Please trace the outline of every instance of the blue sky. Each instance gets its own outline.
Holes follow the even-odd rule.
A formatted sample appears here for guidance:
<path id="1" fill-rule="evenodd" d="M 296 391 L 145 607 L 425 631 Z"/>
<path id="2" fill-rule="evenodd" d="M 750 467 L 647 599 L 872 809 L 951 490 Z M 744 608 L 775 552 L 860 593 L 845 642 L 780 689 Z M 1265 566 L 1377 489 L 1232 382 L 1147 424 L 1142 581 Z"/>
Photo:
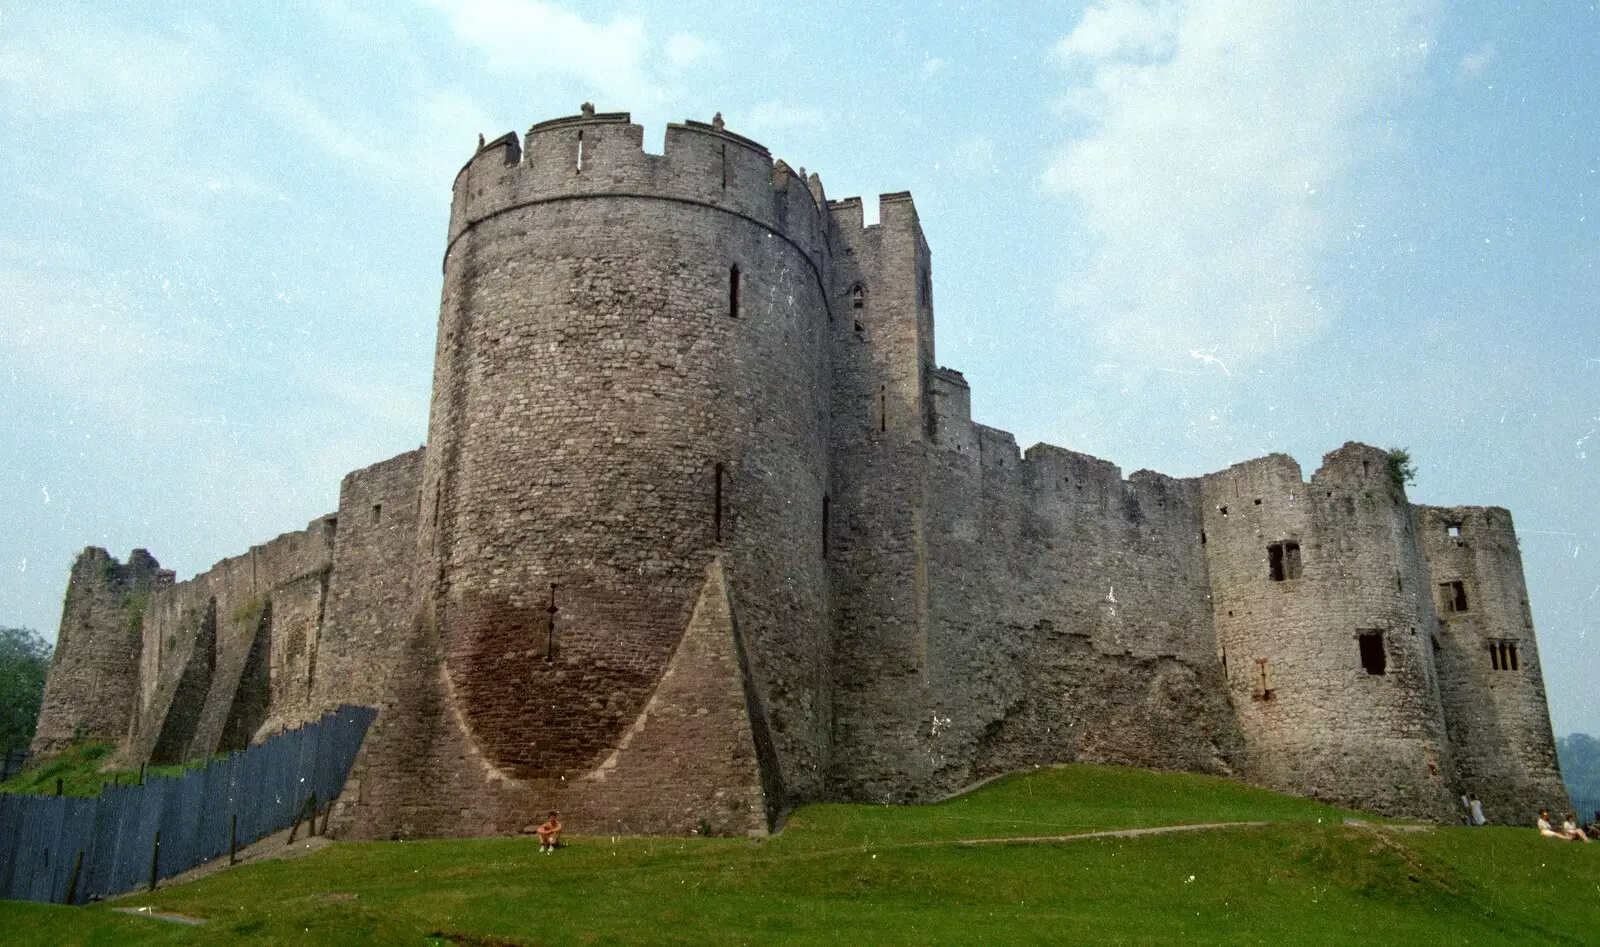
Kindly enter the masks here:
<path id="1" fill-rule="evenodd" d="M 1351 439 L 1411 449 L 1419 468 L 1414 501 L 1506 505 L 1516 515 L 1556 730 L 1600 733 L 1600 324 L 1600 12 L 1590 3 L 1230 0 L 876 4 L 548 3 L 531 0 L 308 0 L 272 5 L 0 3 L 0 622 L 54 632 L 70 560 L 82 546 L 146 547 L 183 577 L 335 508 L 341 474 L 423 442 L 450 180 L 477 140 L 595 104 L 632 113 L 658 152 L 666 122 L 723 113 L 730 127 L 821 176 L 832 198 L 911 189 L 933 248 L 940 362 L 967 373 L 978 420 L 1136 468 L 1193 476 L 1275 450 L 1294 454 L 1310 474 L 1324 453 Z"/>

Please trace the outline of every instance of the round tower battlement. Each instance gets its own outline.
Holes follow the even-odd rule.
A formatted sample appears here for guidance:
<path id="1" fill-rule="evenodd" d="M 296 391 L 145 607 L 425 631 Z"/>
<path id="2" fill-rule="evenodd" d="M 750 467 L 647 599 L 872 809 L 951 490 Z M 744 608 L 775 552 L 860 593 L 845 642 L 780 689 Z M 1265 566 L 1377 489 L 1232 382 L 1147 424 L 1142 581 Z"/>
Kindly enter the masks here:
<path id="1" fill-rule="evenodd" d="M 588 105 L 582 113 L 534 124 L 521 142 L 513 132 L 483 144 L 457 175 L 453 190 L 449 243 L 452 247 L 463 232 L 507 211 L 544 202 L 614 198 L 656 199 L 704 206 L 743 218 L 796 245 L 820 280 L 827 249 L 827 201 L 820 197 L 820 184 L 804 180 L 757 142 L 726 130 L 719 115 L 712 123 L 689 121 L 667 125 L 663 155 L 648 154 L 643 147 L 643 126 L 632 124 L 630 113 L 596 113 Z"/>

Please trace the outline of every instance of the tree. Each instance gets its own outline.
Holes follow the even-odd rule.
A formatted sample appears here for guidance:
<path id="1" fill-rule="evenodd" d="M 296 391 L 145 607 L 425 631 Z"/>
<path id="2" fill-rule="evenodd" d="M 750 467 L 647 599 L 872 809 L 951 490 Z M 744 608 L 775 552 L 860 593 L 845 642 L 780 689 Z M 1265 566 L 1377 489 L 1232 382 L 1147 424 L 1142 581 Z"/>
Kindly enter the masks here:
<path id="1" fill-rule="evenodd" d="M 1391 448 L 1387 453 L 1391 478 L 1397 489 L 1402 489 L 1406 486 L 1415 484 L 1417 470 L 1414 462 L 1408 450 L 1404 448 Z"/>
<path id="2" fill-rule="evenodd" d="M 0 627 L 0 750 L 26 748 L 32 740 L 52 657 L 52 645 L 37 633 L 28 629 Z"/>
<path id="3" fill-rule="evenodd" d="M 1556 748 L 1564 779 L 1571 793 L 1587 799 L 1600 799 L 1600 740 L 1583 733 L 1574 733 L 1564 737 L 1556 738 Z"/>

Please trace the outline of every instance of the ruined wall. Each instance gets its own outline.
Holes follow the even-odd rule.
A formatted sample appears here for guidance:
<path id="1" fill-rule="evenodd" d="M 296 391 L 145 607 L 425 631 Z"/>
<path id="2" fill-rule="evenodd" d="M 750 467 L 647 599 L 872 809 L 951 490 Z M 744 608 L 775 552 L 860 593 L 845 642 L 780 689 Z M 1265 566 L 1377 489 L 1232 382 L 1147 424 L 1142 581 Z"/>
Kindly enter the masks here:
<path id="1" fill-rule="evenodd" d="M 122 740 L 134 715 L 139 681 L 139 631 L 152 594 L 170 586 L 174 576 L 144 550 L 134 550 L 125 566 L 100 547 L 88 547 L 76 558 L 69 579 L 60 627 L 32 746 L 36 755 L 58 751 L 78 737 Z"/>
<path id="2" fill-rule="evenodd" d="M 1043 764 L 1078 761 L 1228 773 L 1241 744 L 1226 693 L 1211 623 L 1206 557 L 1201 545 L 1200 484 L 1141 471 L 1124 481 L 1115 465 L 1041 443 L 1021 457 L 1010 433 L 970 423 L 966 384 L 957 372 L 939 371 L 936 450 L 930 452 L 929 555 L 932 617 L 928 648 L 934 707 L 929 725 L 937 768 L 932 789 L 945 793 L 984 777 Z"/>
<path id="3" fill-rule="evenodd" d="M 224 559 L 191 580 L 158 588 L 147 607 L 141 629 L 137 718 L 126 729 L 128 762 L 174 763 L 246 746 L 265 727 L 279 728 L 304 709 L 303 674 L 321 622 L 322 602 L 331 560 L 336 521 L 331 515 L 312 521 L 305 530 L 286 533 L 239 556 Z M 276 687 L 280 717 L 272 717 Z"/>
<path id="4" fill-rule="evenodd" d="M 309 694 L 301 723 L 346 702 L 380 709 L 368 739 L 370 744 L 389 716 L 384 710 L 392 679 L 406 659 L 405 643 L 415 607 L 414 585 L 417 532 L 421 503 L 421 481 L 425 451 L 419 448 L 345 475 L 341 484 L 338 519 L 322 625 L 313 646 L 308 649 L 305 671 Z"/>
<path id="5" fill-rule="evenodd" d="M 931 401 L 927 393 L 933 358 L 929 280 L 930 256 L 909 194 L 882 195 L 879 224 L 864 228 L 861 201 L 854 198 L 830 204 L 835 227 L 831 462 L 834 487 L 830 509 L 830 573 L 835 593 L 833 627 L 835 658 L 830 796 L 886 802 L 927 798 L 934 761 L 929 748 L 931 702 L 927 646 L 928 595 L 924 516 L 927 504 L 925 450 Z"/>
<path id="6" fill-rule="evenodd" d="M 1418 533 L 1428 566 L 1428 586 L 1439 620 L 1434 636 L 1443 707 L 1460 791 L 1479 794 L 1490 821 L 1528 825 L 1540 809 L 1561 811 L 1570 806 L 1559 770 L 1515 530 L 1510 513 L 1498 507 L 1415 507 Z"/>
<path id="7" fill-rule="evenodd" d="M 441 833 L 516 831 L 553 795 L 602 764 L 647 707 L 686 631 L 712 556 L 722 548 L 732 609 L 745 644 L 754 716 L 771 737 L 775 783 L 807 796 L 820 781 L 826 744 L 827 602 L 820 519 L 827 490 L 826 310 L 821 215 L 804 183 L 778 179 L 764 149 L 710 125 L 671 126 L 662 157 L 641 151 L 642 130 L 620 115 L 585 115 L 534 126 L 523 150 L 509 137 L 482 150 L 458 178 L 445 276 L 429 442 L 423 481 L 415 655 L 443 654 L 441 678 L 417 711 L 417 767 L 465 773 L 459 791 L 411 794 L 402 831 Z M 599 819 L 606 805 L 568 804 Z"/>
<path id="8" fill-rule="evenodd" d="M 1351 443 L 1325 456 L 1323 467 L 1306 484 L 1294 459 L 1276 454 L 1203 478 L 1204 521 L 1217 636 L 1225 659 L 1231 694 L 1249 752 L 1247 778 L 1268 786 L 1381 812 L 1443 818 L 1454 818 L 1449 751 L 1429 635 L 1434 620 L 1409 505 L 1392 476 L 1384 451 Z"/>

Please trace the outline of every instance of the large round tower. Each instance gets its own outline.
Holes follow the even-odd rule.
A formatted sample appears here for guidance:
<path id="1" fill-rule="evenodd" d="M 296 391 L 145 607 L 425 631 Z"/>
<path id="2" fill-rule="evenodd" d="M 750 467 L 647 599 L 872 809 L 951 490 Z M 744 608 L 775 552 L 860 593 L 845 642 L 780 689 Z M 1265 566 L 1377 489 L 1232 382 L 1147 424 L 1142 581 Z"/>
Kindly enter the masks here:
<path id="1" fill-rule="evenodd" d="M 673 830 L 704 820 L 738 830 L 740 813 L 775 807 L 785 791 L 815 794 L 827 744 L 827 594 L 823 540 L 828 490 L 828 301 L 825 205 L 760 145 L 725 130 L 720 121 L 669 126 L 662 156 L 643 151 L 641 126 L 586 106 L 581 115 L 539 123 L 521 144 L 512 134 L 481 147 L 454 184 L 421 510 L 419 625 L 438 635 L 448 719 L 465 735 L 494 792 L 507 796 L 491 827 L 514 830 L 530 808 L 564 802 L 582 829 Z M 666 798 L 698 778 L 693 800 Z M 740 781 L 759 762 L 760 787 Z M 650 728 L 679 728 L 653 744 Z"/>

